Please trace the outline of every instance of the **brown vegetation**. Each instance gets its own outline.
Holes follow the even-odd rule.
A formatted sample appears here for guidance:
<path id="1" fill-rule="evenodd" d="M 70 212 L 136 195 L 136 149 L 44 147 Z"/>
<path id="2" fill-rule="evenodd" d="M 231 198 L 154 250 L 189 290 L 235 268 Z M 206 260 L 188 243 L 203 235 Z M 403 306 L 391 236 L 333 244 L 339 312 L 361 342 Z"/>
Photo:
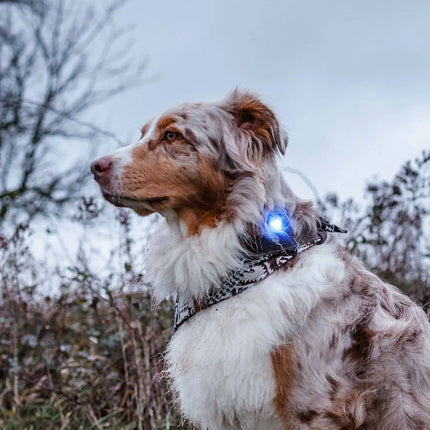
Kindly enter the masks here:
<path id="1" fill-rule="evenodd" d="M 28 233 L 26 227 L 20 226 L 11 238 L 2 237 L 0 289 L 0 429 L 103 429 L 156 429 L 180 427 L 180 418 L 172 403 L 163 374 L 163 352 L 171 332 L 172 308 L 169 303 L 155 311 L 151 306 L 151 301 L 139 276 L 130 275 L 131 267 L 125 264 L 122 276 L 129 283 L 126 294 L 112 284 L 113 274 L 101 280 L 82 265 L 66 269 L 63 273 L 57 273 L 58 294 L 46 295 L 39 269 L 26 244 Z M 132 290 L 139 283 L 139 293 Z"/>

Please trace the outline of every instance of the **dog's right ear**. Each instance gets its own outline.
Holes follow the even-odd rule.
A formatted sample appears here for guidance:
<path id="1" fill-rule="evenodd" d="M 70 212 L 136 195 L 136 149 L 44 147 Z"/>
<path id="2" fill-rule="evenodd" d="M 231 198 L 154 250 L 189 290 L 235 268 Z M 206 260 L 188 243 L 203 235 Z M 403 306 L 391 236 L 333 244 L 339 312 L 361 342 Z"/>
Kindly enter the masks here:
<path id="1" fill-rule="evenodd" d="M 236 89 L 223 101 L 222 107 L 233 116 L 235 125 L 239 134 L 239 138 L 237 144 L 241 146 L 240 152 L 246 156 L 247 160 L 258 164 L 269 158 L 273 158 L 276 153 L 284 154 L 287 144 L 287 136 L 282 130 L 276 117 L 272 110 L 266 105 L 256 96 L 250 92 Z"/>

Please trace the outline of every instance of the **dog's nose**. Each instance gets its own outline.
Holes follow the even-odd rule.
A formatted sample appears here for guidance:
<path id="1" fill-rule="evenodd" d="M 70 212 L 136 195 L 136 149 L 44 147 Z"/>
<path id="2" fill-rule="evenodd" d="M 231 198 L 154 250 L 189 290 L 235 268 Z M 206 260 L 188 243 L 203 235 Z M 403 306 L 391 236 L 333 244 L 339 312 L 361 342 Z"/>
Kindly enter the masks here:
<path id="1" fill-rule="evenodd" d="M 109 173 L 112 167 L 113 163 L 113 159 L 109 156 L 105 156 L 96 160 L 92 163 L 90 168 L 96 180 L 97 179 L 99 178 L 103 175 Z"/>

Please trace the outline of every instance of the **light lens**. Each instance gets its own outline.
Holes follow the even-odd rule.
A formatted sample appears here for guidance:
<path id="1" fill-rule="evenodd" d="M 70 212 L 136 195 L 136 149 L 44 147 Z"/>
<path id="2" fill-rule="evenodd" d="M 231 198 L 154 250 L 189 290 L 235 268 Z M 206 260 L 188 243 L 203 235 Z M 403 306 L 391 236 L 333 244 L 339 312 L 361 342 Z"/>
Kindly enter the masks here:
<path id="1" fill-rule="evenodd" d="M 291 232 L 291 227 L 289 217 L 286 211 L 282 209 L 274 210 L 265 214 L 265 218 L 264 227 L 266 236 L 280 237 L 289 236 Z"/>
<path id="2" fill-rule="evenodd" d="M 283 220 L 280 216 L 276 215 L 275 215 L 269 220 L 269 224 L 271 231 L 275 233 L 279 233 L 283 231 L 285 227 L 284 224 Z"/>

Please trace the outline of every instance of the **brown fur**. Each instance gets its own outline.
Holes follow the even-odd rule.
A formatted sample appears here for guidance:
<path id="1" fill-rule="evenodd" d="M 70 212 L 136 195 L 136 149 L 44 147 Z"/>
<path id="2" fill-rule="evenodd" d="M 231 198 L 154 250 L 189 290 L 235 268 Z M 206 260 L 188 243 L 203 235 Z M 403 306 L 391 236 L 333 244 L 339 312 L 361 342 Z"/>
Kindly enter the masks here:
<path id="1" fill-rule="evenodd" d="M 284 141 L 281 136 L 279 124 L 272 110 L 251 93 L 245 93 L 234 91 L 231 96 L 227 108 L 235 118 L 240 131 L 248 135 L 253 143 L 246 148 L 244 148 L 248 153 L 249 158 L 261 163 L 269 157 L 273 157 L 274 153 L 278 151 L 283 154 L 286 147 L 286 138 Z"/>
<path id="2" fill-rule="evenodd" d="M 145 124 L 141 129 L 141 139 L 147 132 L 149 127 L 149 123 Z"/>
<path id="3" fill-rule="evenodd" d="M 172 209 L 176 210 L 180 219 L 187 225 L 188 235 L 198 234 L 205 226 L 214 227 L 224 212 L 226 188 L 226 179 L 213 165 L 208 158 L 193 151 L 184 138 L 179 135 L 175 141 L 164 142 L 162 138 L 166 125 L 171 127 L 174 123 L 173 118 L 160 119 L 156 136 L 149 145 L 135 147 L 133 154 L 133 162 L 124 168 L 123 178 L 124 190 L 127 196 L 136 199 L 150 199 L 167 198 L 167 201 L 152 204 L 157 209 Z"/>
<path id="4" fill-rule="evenodd" d="M 296 430 L 293 411 L 290 401 L 292 393 L 292 385 L 295 373 L 295 360 L 293 348 L 292 344 L 288 344 L 280 347 L 272 352 L 271 357 L 274 374 L 274 378 L 276 382 L 276 394 L 274 400 L 275 409 L 282 421 L 286 430 Z"/>

